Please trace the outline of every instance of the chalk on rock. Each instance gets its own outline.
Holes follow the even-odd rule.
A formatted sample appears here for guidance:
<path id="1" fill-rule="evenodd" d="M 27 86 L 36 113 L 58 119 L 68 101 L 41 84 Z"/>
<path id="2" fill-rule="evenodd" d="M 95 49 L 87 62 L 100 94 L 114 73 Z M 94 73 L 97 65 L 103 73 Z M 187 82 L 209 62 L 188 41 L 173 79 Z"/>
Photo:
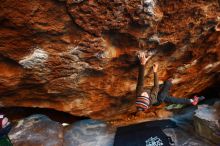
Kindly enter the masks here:
<path id="1" fill-rule="evenodd" d="M 22 60 L 19 61 L 19 65 L 20 64 L 25 68 L 26 68 L 30 69 L 36 67 L 34 66 L 39 66 L 43 65 L 43 63 L 47 60 L 48 56 L 47 52 L 42 49 L 38 47 L 36 47 L 33 53 L 28 56 L 27 56 Z"/>
<path id="2" fill-rule="evenodd" d="M 147 51 L 148 56 L 154 56 L 157 52 L 157 50 L 155 49 L 149 49 L 151 50 Z"/>
<path id="3" fill-rule="evenodd" d="M 155 5 L 156 4 L 155 0 L 144 0 L 143 2 L 144 12 L 145 12 L 151 16 L 154 15 L 154 11 Z"/>
<path id="4" fill-rule="evenodd" d="M 149 38 L 148 41 L 151 42 L 155 42 L 159 44 L 160 44 L 160 39 L 157 34 L 155 34 Z"/>
<path id="5" fill-rule="evenodd" d="M 73 3 L 80 3 L 84 1 L 85 0 L 73 0 Z"/>

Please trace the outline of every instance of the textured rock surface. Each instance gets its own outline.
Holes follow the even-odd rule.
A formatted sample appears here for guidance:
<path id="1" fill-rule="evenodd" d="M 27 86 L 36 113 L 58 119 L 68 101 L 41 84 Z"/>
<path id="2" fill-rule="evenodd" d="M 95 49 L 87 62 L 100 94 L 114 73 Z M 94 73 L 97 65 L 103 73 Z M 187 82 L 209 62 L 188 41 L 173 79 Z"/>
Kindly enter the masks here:
<path id="1" fill-rule="evenodd" d="M 47 117 L 43 115 L 33 115 L 29 117 L 22 120 L 15 125 L 9 135 L 12 141 L 15 146 L 19 145 L 24 146 L 34 145 L 55 146 L 99 146 L 113 146 L 116 127 L 110 127 L 104 122 L 89 119 L 76 122 L 64 128 L 64 131 L 60 124 L 51 120 Z M 162 129 L 166 135 L 171 137 L 175 145 L 182 146 L 215 146 L 216 144 L 209 142 L 206 138 L 197 136 L 195 129 L 199 124 L 193 124 L 193 116 L 198 116 L 198 108 L 190 106 L 186 108 L 175 114 L 171 120 L 175 121 L 178 127 L 174 128 L 168 128 Z M 214 108 L 218 108 L 218 103 L 213 106 L 209 106 Z M 200 112 L 204 112 L 204 109 L 200 111 Z M 204 113 L 202 116 L 204 117 Z"/>
<path id="2" fill-rule="evenodd" d="M 199 145 L 206 146 L 214 146 L 214 144 L 211 144 L 203 140 L 202 139 L 191 134 L 186 132 L 184 128 L 184 130 L 179 128 L 172 128 L 174 129 L 168 128 L 170 129 L 164 129 L 163 132 L 168 136 L 170 136 L 175 144 L 175 145 L 182 146 L 201 146 Z"/>
<path id="3" fill-rule="evenodd" d="M 67 146 L 113 146 L 115 133 L 115 129 L 111 129 L 103 122 L 92 120 L 84 120 L 77 122 L 68 127 L 64 132 L 64 145 Z"/>
<path id="4" fill-rule="evenodd" d="M 31 146 L 29 145 L 36 146 L 41 146 L 39 145 L 46 146 L 62 146 L 63 144 L 63 129 L 62 125 L 57 122 L 55 122 L 51 120 L 47 117 L 43 115 L 33 115 L 31 116 L 19 121 L 18 124 L 13 127 L 9 134 L 9 137 L 12 142 L 14 146 Z"/>
<path id="5" fill-rule="evenodd" d="M 176 112 L 172 118 L 173 121 L 175 121 L 178 127 L 176 128 L 168 128 L 163 130 L 167 136 L 170 136 L 175 144 L 175 145 L 182 146 L 201 146 L 199 145 L 206 146 L 212 146 L 217 145 L 212 142 L 211 142 L 205 138 L 200 136 L 196 134 L 196 130 L 197 124 L 194 124 L 193 119 L 193 118 L 196 114 L 195 110 L 196 111 L 198 111 L 200 110 L 196 107 L 191 106 L 183 109 L 178 112 Z M 210 101 L 209 99 L 208 102 Z"/>
<path id="6" fill-rule="evenodd" d="M 217 25 L 220 19 L 219 4 L 217 0 L 207 1 L 196 1 L 192 0 L 184 1 L 166 0 L 151 1 L 129 0 L 115 0 L 110 2 L 106 0 L 78 0 L 74 1 L 70 0 L 50 0 L 46 1 L 42 0 L 25 1 L 8 0 L 1 2 L 0 23 L 0 104 L 3 106 L 17 106 L 50 108 L 71 113 L 78 116 L 87 116 L 98 119 L 123 119 L 123 115 L 127 114 L 134 111 L 134 94 L 137 76 L 137 59 L 135 56 L 136 51 L 143 50 L 157 49 L 157 54 L 147 63 L 146 70 L 149 70 L 152 63 L 156 61 L 160 61 L 159 77 L 161 81 L 165 79 L 172 74 L 175 78 L 175 84 L 173 88 L 173 95 L 190 97 L 193 94 L 197 93 L 219 81 L 219 75 L 220 63 L 219 59 L 220 53 L 220 39 Z M 146 80 L 146 87 L 152 84 L 152 76 L 149 76 Z M 157 117 L 157 111 L 150 111 L 150 114 Z M 138 41 L 140 40 L 142 48 L 139 48 Z"/>
<path id="7" fill-rule="evenodd" d="M 204 106 L 199 106 L 197 111 L 195 111 L 196 113 L 194 117 L 194 121 L 195 129 L 198 135 L 209 140 L 213 142 L 213 143 L 220 144 L 220 102 L 218 103 L 216 103 L 216 105 L 212 107 L 213 106 L 202 105 Z"/>

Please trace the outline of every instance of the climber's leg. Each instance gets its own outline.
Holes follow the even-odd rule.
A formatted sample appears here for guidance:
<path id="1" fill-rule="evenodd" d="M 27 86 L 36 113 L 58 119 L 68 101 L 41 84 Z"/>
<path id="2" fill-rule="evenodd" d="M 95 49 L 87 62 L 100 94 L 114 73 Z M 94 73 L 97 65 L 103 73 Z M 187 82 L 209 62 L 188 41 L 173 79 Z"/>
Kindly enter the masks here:
<path id="1" fill-rule="evenodd" d="M 163 102 L 166 97 L 169 96 L 169 90 L 172 85 L 171 80 L 171 79 L 167 80 L 166 80 L 163 85 L 159 85 L 161 86 L 161 88 L 158 94 L 158 100 L 159 102 Z"/>
<path id="2" fill-rule="evenodd" d="M 180 98 L 169 96 L 168 96 L 164 98 L 163 102 L 167 103 L 180 104 L 192 104 L 193 100 L 192 99 L 184 98 Z"/>

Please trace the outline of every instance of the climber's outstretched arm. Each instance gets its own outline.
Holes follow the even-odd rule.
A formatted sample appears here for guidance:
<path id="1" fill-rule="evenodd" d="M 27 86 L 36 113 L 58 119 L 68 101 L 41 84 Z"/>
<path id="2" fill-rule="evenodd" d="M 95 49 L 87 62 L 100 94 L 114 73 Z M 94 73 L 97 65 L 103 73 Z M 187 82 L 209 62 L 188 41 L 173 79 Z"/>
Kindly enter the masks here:
<path id="1" fill-rule="evenodd" d="M 157 98 L 157 95 L 159 91 L 159 86 L 157 73 L 158 69 L 158 63 L 154 63 L 153 66 L 154 80 L 154 85 L 151 91 L 151 97 L 153 98 Z"/>
<path id="2" fill-rule="evenodd" d="M 143 93 L 144 81 L 144 73 L 145 69 L 144 68 L 146 63 L 151 57 L 152 56 L 148 56 L 146 59 L 145 54 L 144 52 L 140 52 L 138 55 L 138 57 L 140 61 L 139 71 L 138 74 L 138 79 L 136 89 L 136 96 L 141 96 L 142 91 Z"/>

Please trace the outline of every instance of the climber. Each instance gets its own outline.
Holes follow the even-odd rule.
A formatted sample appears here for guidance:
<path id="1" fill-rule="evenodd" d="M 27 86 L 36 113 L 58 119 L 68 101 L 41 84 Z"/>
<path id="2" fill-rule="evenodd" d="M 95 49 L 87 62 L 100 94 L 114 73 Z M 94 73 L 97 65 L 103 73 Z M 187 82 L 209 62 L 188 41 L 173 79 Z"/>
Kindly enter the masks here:
<path id="1" fill-rule="evenodd" d="M 145 111 L 152 105 L 157 105 L 162 102 L 168 103 L 183 104 L 188 104 L 197 105 L 199 101 L 200 101 L 206 98 L 204 96 L 198 97 L 199 96 L 194 96 L 194 99 L 182 98 L 178 98 L 170 96 L 169 95 L 168 93 L 170 88 L 172 84 L 171 79 L 166 80 L 159 91 L 158 77 L 157 76 L 158 64 L 156 63 L 153 64 L 154 80 L 154 87 L 153 85 L 152 89 L 147 89 L 145 90 L 143 89 L 144 85 L 144 67 L 146 63 L 152 56 L 153 55 L 149 55 L 146 59 L 145 53 L 143 52 L 142 52 L 138 54 L 138 56 L 140 63 L 138 76 L 138 80 L 136 90 L 136 98 L 137 96 L 136 102 L 137 112 L 141 111 Z"/>

